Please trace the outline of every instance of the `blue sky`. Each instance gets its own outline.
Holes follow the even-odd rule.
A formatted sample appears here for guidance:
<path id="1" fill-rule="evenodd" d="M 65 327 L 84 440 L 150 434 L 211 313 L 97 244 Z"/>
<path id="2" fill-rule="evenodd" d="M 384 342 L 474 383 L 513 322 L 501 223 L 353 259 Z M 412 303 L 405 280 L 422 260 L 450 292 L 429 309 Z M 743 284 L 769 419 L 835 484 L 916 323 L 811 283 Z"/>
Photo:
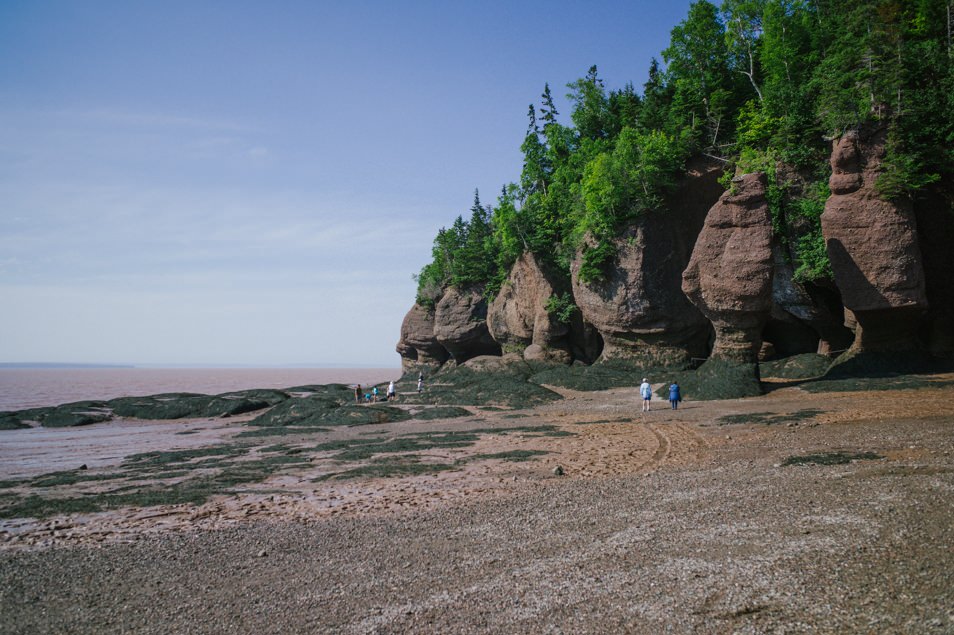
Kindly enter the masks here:
<path id="1" fill-rule="evenodd" d="M 469 211 L 475 187 L 491 203 L 502 185 L 518 178 L 527 108 L 550 82 L 564 121 L 568 118 L 564 87 L 596 63 L 609 88 L 644 83 L 650 59 L 667 45 L 670 29 L 685 17 L 690 2 L 430 2 L 52 1 L 0 1 L 0 298 L 0 362 L 259 364 L 327 363 L 398 366 L 395 348 L 402 317 L 414 301 L 413 275 L 427 262 L 436 230 Z"/>

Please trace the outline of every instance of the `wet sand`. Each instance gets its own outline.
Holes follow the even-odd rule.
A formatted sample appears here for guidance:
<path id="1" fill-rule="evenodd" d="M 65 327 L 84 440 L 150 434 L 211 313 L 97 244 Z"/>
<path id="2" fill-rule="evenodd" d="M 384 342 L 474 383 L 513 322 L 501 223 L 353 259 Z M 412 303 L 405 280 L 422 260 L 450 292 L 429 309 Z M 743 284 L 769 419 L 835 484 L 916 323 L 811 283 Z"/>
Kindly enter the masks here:
<path id="1" fill-rule="evenodd" d="M 459 469 L 413 476 L 313 482 L 335 466 L 328 453 L 316 453 L 308 467 L 283 472 L 198 506 L 180 505 L 0 523 L 0 631 L 5 632 L 487 632 L 901 632 L 954 633 L 954 507 L 954 387 L 816 395 L 785 387 L 761 398 L 685 403 L 677 412 L 656 401 L 657 411 L 640 413 L 635 388 L 583 394 L 565 391 L 566 400 L 516 413 L 474 410 L 468 418 L 335 429 L 328 437 L 342 440 L 421 432 L 547 426 L 573 435 L 485 434 L 472 446 L 419 452 L 422 461 L 459 462 Z M 5 470 L 49 471 L 82 459 L 93 469 L 113 469 L 131 448 L 185 448 L 225 442 L 241 428 L 239 419 L 179 423 L 127 422 L 67 431 L 77 454 L 63 453 L 66 436 L 25 443 L 29 430 L 3 433 L 0 457 Z M 831 451 L 874 454 L 882 458 L 832 465 L 783 465 L 788 457 Z M 792 414 L 808 409 L 819 412 L 777 425 L 720 423 L 729 415 Z M 519 462 L 472 457 L 517 450 L 547 452 Z M 276 440 L 311 448 L 315 438 Z M 139 437 L 134 445 L 116 444 L 126 432 Z"/>

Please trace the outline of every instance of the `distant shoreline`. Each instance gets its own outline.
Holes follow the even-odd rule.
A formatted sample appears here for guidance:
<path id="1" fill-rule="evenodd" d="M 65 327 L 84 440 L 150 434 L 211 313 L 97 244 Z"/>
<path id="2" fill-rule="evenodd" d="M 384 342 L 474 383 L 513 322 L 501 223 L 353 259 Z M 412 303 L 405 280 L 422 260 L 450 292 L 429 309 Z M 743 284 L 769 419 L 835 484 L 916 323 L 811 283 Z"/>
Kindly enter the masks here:
<path id="1" fill-rule="evenodd" d="M 240 364 L 218 363 L 178 363 L 162 364 L 154 363 L 132 364 L 78 363 L 38 362 L 0 362 L 0 369 L 142 369 L 299 369 L 303 370 L 312 369 L 385 369 L 393 367 L 386 364 L 307 363 L 277 364 Z M 400 369 L 400 365 L 396 364 L 393 368 Z"/>
<path id="2" fill-rule="evenodd" d="M 93 368 L 97 369 L 110 368 L 133 368 L 136 366 L 124 364 L 94 364 L 72 363 L 36 362 L 0 362 L 0 369 L 72 369 Z"/>
<path id="3" fill-rule="evenodd" d="M 183 392 L 214 395 L 243 390 L 260 389 L 283 389 L 294 386 L 337 383 L 348 384 L 374 385 L 401 377 L 400 368 L 256 368 L 234 367 L 229 368 L 189 367 L 58 367 L 50 366 L 13 368 L 0 366 L 0 411 L 13 411 L 37 407 L 46 407 L 87 400 L 108 400 L 113 398 Z"/>

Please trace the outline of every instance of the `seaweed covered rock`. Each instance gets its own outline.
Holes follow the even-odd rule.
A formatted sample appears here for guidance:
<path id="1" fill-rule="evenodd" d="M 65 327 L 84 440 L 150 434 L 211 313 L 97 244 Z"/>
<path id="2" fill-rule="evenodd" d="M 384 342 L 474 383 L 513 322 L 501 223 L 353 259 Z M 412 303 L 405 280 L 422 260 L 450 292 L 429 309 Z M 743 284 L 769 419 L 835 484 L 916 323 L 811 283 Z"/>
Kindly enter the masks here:
<path id="1" fill-rule="evenodd" d="M 668 399 L 668 382 L 675 381 L 680 383 L 682 396 L 689 400 L 710 400 L 731 399 L 758 396 L 762 394 L 758 364 L 724 359 L 709 359 L 696 370 L 667 374 L 660 377 L 665 382 L 656 392 L 662 399 Z"/>
<path id="2" fill-rule="evenodd" d="M 825 374 L 832 361 L 825 355 L 806 353 L 760 364 L 760 373 L 762 377 L 770 378 L 798 380 L 819 377 Z"/>
<path id="3" fill-rule="evenodd" d="M 579 252 L 571 265 L 573 295 L 584 320 L 596 327 L 603 341 L 602 360 L 625 359 L 648 366 L 670 366 L 686 362 L 690 357 L 705 355 L 710 327 L 705 318 L 680 290 L 681 275 L 689 261 L 692 248 L 707 212 L 723 191 L 717 180 L 722 171 L 718 163 L 698 161 L 689 166 L 688 175 L 666 202 L 665 208 L 643 215 L 624 229 L 613 243 L 616 256 L 602 280 L 587 283 L 580 278 L 583 254 Z"/>
<path id="4" fill-rule="evenodd" d="M 113 417 L 110 411 L 100 402 L 81 402 L 73 404 L 65 404 L 52 409 L 41 420 L 41 426 L 46 427 L 74 427 L 83 426 L 110 421 Z"/>
<path id="5" fill-rule="evenodd" d="M 396 350 L 401 355 L 403 373 L 425 369 L 434 370 L 448 360 L 449 354 L 445 348 L 438 342 L 434 332 L 434 312 L 420 305 L 415 303 L 405 316 L 401 326 L 400 337 Z"/>
<path id="6" fill-rule="evenodd" d="M 520 349 L 530 359 L 542 361 L 549 360 L 564 363 L 572 361 L 570 338 L 571 315 L 565 321 L 548 309 L 554 298 L 559 298 L 569 291 L 569 285 L 561 282 L 560 277 L 543 265 L 539 259 L 530 252 L 525 252 L 514 264 L 506 280 L 488 309 L 487 324 L 491 335 L 505 350 Z"/>
<path id="7" fill-rule="evenodd" d="M 339 391 L 330 391 L 286 400 L 263 414 L 248 422 L 249 426 L 261 427 L 304 428 L 377 424 L 405 420 L 409 415 L 403 410 L 381 404 L 355 404 L 353 394 L 343 385 Z"/>
<path id="8" fill-rule="evenodd" d="M 464 405 L 473 406 L 493 406 L 513 408 L 526 408 L 561 399 L 561 395 L 528 380 L 534 371 L 533 366 L 515 355 L 499 358 L 492 370 L 480 363 L 478 371 L 466 364 L 454 367 L 446 367 L 437 374 L 427 379 L 423 393 L 419 394 L 413 392 L 414 378 L 402 378 L 402 386 L 408 387 L 408 392 L 401 395 L 400 402 L 404 404 Z"/>
<path id="9" fill-rule="evenodd" d="M 17 411 L 0 412 L 0 430 L 8 430 L 32 427 L 32 424 L 38 424 L 44 427 L 73 427 L 89 425 L 112 420 L 112 414 L 106 402 L 91 400 L 87 400 L 48 407 L 33 408 Z"/>
<path id="10" fill-rule="evenodd" d="M 210 417 L 224 417 L 248 413 L 267 408 L 288 398 L 287 393 L 273 390 L 253 390 L 249 391 L 238 391 L 215 396 L 190 393 L 170 393 L 138 397 L 124 397 L 111 400 L 105 403 L 116 416 L 144 419 L 168 420 L 172 419 Z"/>
<path id="11" fill-rule="evenodd" d="M 900 200 L 887 200 L 877 191 L 877 179 L 881 173 L 886 141 L 886 128 L 878 127 L 849 131 L 836 142 L 831 158 L 830 195 L 821 218 L 822 229 L 835 280 L 846 308 L 852 312 L 857 322 L 852 352 L 907 351 L 917 349 L 916 333 L 920 318 L 928 307 L 922 261 L 914 214 L 910 203 Z"/>
<path id="12" fill-rule="evenodd" d="M 493 339 L 487 325 L 487 303 L 480 287 L 464 289 L 449 287 L 435 308 L 433 333 L 436 339 L 458 364 L 478 355 L 501 355 L 500 345 Z"/>
<path id="13" fill-rule="evenodd" d="M 612 360 L 599 361 L 593 365 L 553 366 L 535 370 L 528 380 L 542 385 L 560 387 L 580 391 L 599 391 L 617 387 L 639 386 L 641 376 L 648 375 L 654 376 L 663 371 L 644 367 L 636 367 L 622 360 Z"/>
<path id="14" fill-rule="evenodd" d="M 7 430 L 23 429 L 33 427 L 27 422 L 32 420 L 20 413 L 23 411 L 4 411 L 0 413 L 0 431 Z"/>
<path id="15" fill-rule="evenodd" d="M 690 261 L 682 277 L 682 290 L 697 308 L 712 322 L 717 337 L 709 359 L 722 359 L 745 363 L 756 363 L 761 341 L 761 333 L 772 307 L 773 252 L 771 218 L 766 197 L 766 177 L 761 173 L 741 175 L 733 179 L 733 189 L 725 193 L 709 212 L 694 247 Z"/>

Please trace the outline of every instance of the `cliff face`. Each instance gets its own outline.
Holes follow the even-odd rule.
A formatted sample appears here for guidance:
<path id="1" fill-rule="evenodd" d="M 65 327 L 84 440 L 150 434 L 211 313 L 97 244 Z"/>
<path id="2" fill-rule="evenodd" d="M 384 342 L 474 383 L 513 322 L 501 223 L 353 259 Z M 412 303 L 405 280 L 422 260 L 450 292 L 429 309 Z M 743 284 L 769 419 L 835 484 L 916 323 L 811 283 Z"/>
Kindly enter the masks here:
<path id="1" fill-rule="evenodd" d="M 423 369 L 431 369 L 441 366 L 449 357 L 448 351 L 438 342 L 434 333 L 434 315 L 425 308 L 415 303 L 406 315 L 402 323 L 399 342 L 396 349 L 402 360 L 402 369 L 403 373 L 414 372 Z"/>
<path id="2" fill-rule="evenodd" d="M 682 276 L 682 290 L 697 308 L 712 322 L 716 336 L 710 358 L 749 363 L 756 363 L 761 343 L 762 330 L 772 309 L 772 284 L 774 260 L 772 250 L 772 229 L 766 193 L 766 179 L 763 173 L 742 175 L 733 179 L 734 191 L 726 192 L 708 213 L 704 226 L 698 237 L 688 266 Z"/>
<path id="3" fill-rule="evenodd" d="M 476 287 L 461 290 L 450 286 L 436 305 L 434 317 L 434 336 L 440 344 L 458 364 L 481 355 L 501 355 L 501 346 L 491 337 L 487 324 L 487 303 L 483 295 L 483 289 Z"/>
<path id="4" fill-rule="evenodd" d="M 560 283 L 559 278 L 544 268 L 537 257 L 528 252 L 522 255 L 513 266 L 508 277 L 488 310 L 487 321 L 491 336 L 506 350 L 511 347 L 522 349 L 525 358 L 569 363 L 572 359 L 570 340 L 570 323 L 561 321 L 547 310 L 548 303 L 552 298 L 568 291 L 567 286 Z"/>
<path id="5" fill-rule="evenodd" d="M 915 350 L 918 346 L 916 337 L 920 318 L 928 307 L 922 260 L 913 208 L 908 202 L 886 200 L 879 195 L 876 185 L 885 151 L 886 134 L 883 128 L 863 129 L 846 133 L 835 145 L 831 159 L 830 195 L 820 220 L 836 284 L 841 292 L 845 308 L 851 313 L 846 320 L 847 325 L 854 322 L 855 338 L 852 348 L 854 352 Z"/>
<path id="6" fill-rule="evenodd" d="M 698 160 L 663 211 L 644 215 L 624 229 L 615 242 L 617 255 L 604 280 L 590 285 L 579 280 L 580 253 L 571 265 L 569 282 L 528 252 L 520 257 L 489 307 L 480 288 L 447 288 L 431 314 L 416 304 L 405 317 L 398 346 L 405 370 L 517 351 L 527 360 L 563 363 L 621 359 L 645 366 L 679 365 L 693 357 L 710 359 L 712 363 L 753 366 L 756 385 L 758 360 L 810 352 L 832 354 L 850 347 L 851 353 L 919 350 L 925 343 L 935 355 L 954 356 L 954 214 L 954 183 L 941 183 L 914 204 L 883 199 L 875 188 L 886 148 L 883 129 L 864 129 L 846 134 L 833 146 L 829 197 L 821 221 L 835 283 L 801 284 L 794 280 L 792 258 L 773 237 L 764 176 L 757 174 L 739 176 L 728 193 L 717 182 L 723 166 Z M 552 300 L 570 293 L 578 310 L 558 318 Z"/>
<path id="7" fill-rule="evenodd" d="M 949 181 L 936 184 L 921 198 L 915 202 L 914 206 L 925 275 L 925 289 L 930 307 L 921 334 L 931 353 L 939 357 L 954 358 L 954 182 Z"/>
<path id="8" fill-rule="evenodd" d="M 625 229 L 622 236 L 616 240 L 617 257 L 604 281 L 588 285 L 579 279 L 580 255 L 571 266 L 574 297 L 584 319 L 597 329 L 604 343 L 601 359 L 625 359 L 652 365 L 668 365 L 681 363 L 694 356 L 704 357 L 709 334 L 709 324 L 680 290 L 682 272 L 689 261 L 693 244 L 707 212 L 722 191 L 718 181 L 722 167 L 714 163 L 700 161 L 691 166 L 688 175 L 669 202 L 665 213 L 645 215 Z"/>
<path id="9" fill-rule="evenodd" d="M 763 344 L 768 343 L 776 354 L 783 357 L 797 354 L 814 353 L 825 355 L 848 348 L 853 340 L 853 333 L 844 326 L 844 313 L 837 290 L 815 285 L 804 285 L 794 280 L 794 268 L 790 258 L 776 242 L 773 246 L 774 270 L 772 286 L 773 305 L 769 320 L 762 332 Z"/>

